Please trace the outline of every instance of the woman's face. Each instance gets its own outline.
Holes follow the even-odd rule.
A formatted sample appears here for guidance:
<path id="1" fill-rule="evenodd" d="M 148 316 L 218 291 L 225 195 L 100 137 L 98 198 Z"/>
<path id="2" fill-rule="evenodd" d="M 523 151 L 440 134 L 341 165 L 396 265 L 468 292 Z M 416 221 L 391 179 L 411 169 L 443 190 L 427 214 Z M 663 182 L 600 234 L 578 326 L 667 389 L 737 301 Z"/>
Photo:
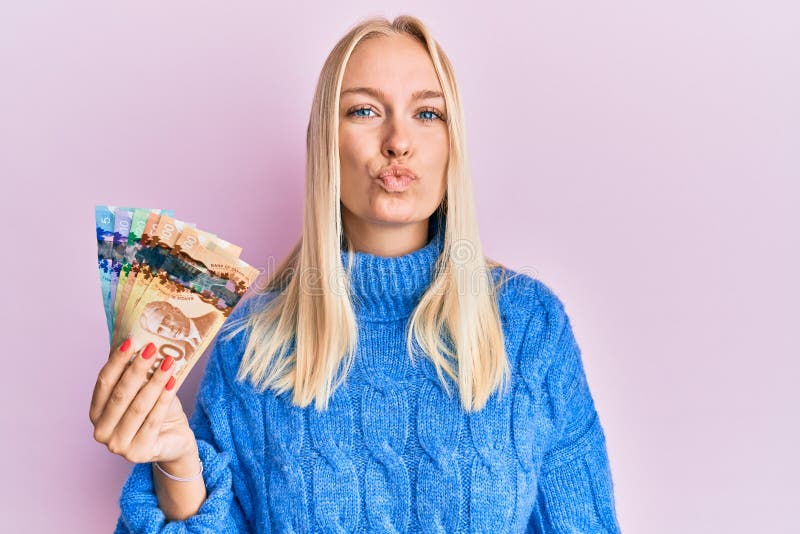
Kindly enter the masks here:
<path id="1" fill-rule="evenodd" d="M 353 52 L 344 73 L 340 103 L 339 143 L 341 164 L 341 200 L 345 227 L 354 216 L 365 224 L 404 224 L 425 221 L 439 206 L 446 191 L 446 174 L 449 146 L 445 104 L 433 65 L 423 45 L 409 36 L 399 35 L 369 39 L 360 43 Z M 406 167 L 417 177 L 409 181 L 401 176 L 380 180 L 379 175 L 394 165 Z"/>

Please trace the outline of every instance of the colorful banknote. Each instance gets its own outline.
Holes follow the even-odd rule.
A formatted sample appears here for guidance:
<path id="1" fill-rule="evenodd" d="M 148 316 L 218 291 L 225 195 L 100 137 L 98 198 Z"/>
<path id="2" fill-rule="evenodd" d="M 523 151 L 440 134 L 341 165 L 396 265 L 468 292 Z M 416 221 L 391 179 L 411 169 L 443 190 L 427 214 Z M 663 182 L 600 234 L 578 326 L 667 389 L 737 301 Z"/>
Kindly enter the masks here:
<path id="1" fill-rule="evenodd" d="M 109 334 L 109 337 L 113 330 L 113 315 L 110 303 L 110 291 L 112 264 L 113 235 L 114 227 L 114 206 L 96 206 L 95 211 L 98 259 L 98 265 L 103 303 Z"/>
<path id="2" fill-rule="evenodd" d="M 119 307 L 120 299 L 137 250 L 141 248 L 140 240 L 149 214 L 154 213 L 158 214 L 162 210 L 153 210 L 136 208 L 133 213 L 123 260 L 120 268 L 114 302 L 114 316 L 117 316 Z M 165 210 L 165 213 L 172 213 Z"/>
<path id="3" fill-rule="evenodd" d="M 114 212 L 114 230 L 112 238 L 111 265 L 109 296 L 109 305 L 113 311 L 115 301 L 117 285 L 127 246 L 128 237 L 130 232 L 131 221 L 133 214 L 133 209 L 122 207 L 117 207 Z"/>
<path id="4" fill-rule="evenodd" d="M 241 248 L 191 224 L 174 218 L 171 212 L 154 209 L 96 206 L 98 260 L 104 306 L 112 347 L 130 338 L 136 355 L 151 341 L 157 347 L 149 375 L 169 356 L 174 360 L 174 375 L 179 386 L 244 294 L 260 272 L 240 259 Z"/>

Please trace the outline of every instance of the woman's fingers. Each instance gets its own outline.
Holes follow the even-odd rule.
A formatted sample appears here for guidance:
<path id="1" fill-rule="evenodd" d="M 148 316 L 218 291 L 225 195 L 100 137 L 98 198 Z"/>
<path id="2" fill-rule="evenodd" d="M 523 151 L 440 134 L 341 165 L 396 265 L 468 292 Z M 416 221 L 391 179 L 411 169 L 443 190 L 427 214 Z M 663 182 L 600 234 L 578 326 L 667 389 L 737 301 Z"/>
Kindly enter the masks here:
<path id="1" fill-rule="evenodd" d="M 154 343 L 149 343 L 139 354 L 135 356 L 131 364 L 124 370 L 116 383 L 111 389 L 101 413 L 95 425 L 95 439 L 100 442 L 108 444 L 116 426 L 136 394 L 147 382 L 147 372 L 153 363 L 153 357 L 156 351 Z M 109 447 L 112 453 L 120 453 L 115 448 Z"/>
<path id="2" fill-rule="evenodd" d="M 171 389 L 164 388 L 153 408 L 134 437 L 131 445 L 133 449 L 151 451 L 159 461 L 171 461 L 180 458 L 189 442 L 194 441 L 194 435 L 190 429 L 188 433 L 189 439 L 181 446 L 176 448 L 176 439 L 166 440 L 165 437 L 171 434 L 173 438 L 177 437 L 180 433 L 173 432 L 178 428 L 184 428 L 189 429 L 188 424 L 179 399 L 176 394 L 177 390 L 174 380 Z M 172 425 L 172 430 L 168 426 L 174 417 L 180 417 L 180 426 Z M 165 450 L 164 445 L 170 446 L 176 450 Z"/>
<path id="3" fill-rule="evenodd" d="M 111 351 L 109 355 L 109 359 L 99 372 L 91 400 L 89 417 L 92 424 L 95 425 L 102 414 L 107 401 L 113 388 L 126 368 L 133 353 L 131 339 L 127 339 L 116 349 Z"/>
<path id="4" fill-rule="evenodd" d="M 175 394 L 175 379 L 172 375 L 175 369 L 173 358 L 168 356 L 163 360 L 162 364 L 144 386 L 138 391 L 119 421 L 108 444 L 111 449 L 127 451 L 129 455 L 128 460 L 136 462 L 148 462 L 163 421 L 163 416 L 159 417 L 159 403 L 169 403 Z M 137 443 L 131 443 L 138 434 Z"/>

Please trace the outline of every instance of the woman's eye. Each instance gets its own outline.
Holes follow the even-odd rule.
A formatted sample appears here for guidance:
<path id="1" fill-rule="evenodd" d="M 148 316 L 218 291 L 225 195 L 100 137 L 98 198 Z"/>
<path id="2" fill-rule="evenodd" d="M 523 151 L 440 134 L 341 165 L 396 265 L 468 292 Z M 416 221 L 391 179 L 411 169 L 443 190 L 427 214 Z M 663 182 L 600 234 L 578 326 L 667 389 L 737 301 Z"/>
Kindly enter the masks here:
<path id="1" fill-rule="evenodd" d="M 359 114 L 359 112 L 371 112 L 373 111 L 369 108 L 364 107 L 353 110 L 347 114 L 349 115 L 353 115 L 360 118 L 369 118 L 368 116 L 363 114 Z"/>
<path id="2" fill-rule="evenodd" d="M 438 118 L 439 119 L 441 120 L 442 118 L 441 114 L 433 110 L 424 110 L 419 113 L 422 114 L 426 114 L 426 116 L 421 119 L 426 122 L 432 121 Z"/>

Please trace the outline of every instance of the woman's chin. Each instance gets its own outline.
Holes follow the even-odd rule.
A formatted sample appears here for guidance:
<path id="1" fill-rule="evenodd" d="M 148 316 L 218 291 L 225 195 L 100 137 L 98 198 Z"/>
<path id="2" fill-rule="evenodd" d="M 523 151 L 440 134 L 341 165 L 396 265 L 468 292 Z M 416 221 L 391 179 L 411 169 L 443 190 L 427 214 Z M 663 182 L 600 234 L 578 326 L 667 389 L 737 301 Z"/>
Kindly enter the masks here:
<path id="1" fill-rule="evenodd" d="M 410 197 L 404 198 L 400 195 L 383 195 L 373 200 L 370 204 L 370 211 L 372 216 L 375 220 L 382 221 L 389 223 L 400 223 L 412 221 L 417 211 L 416 202 Z"/>
<path id="2" fill-rule="evenodd" d="M 415 212 L 414 207 L 410 203 L 407 205 L 402 205 L 402 203 L 394 203 L 391 205 L 381 205 L 375 206 L 372 212 L 372 216 L 374 220 L 387 223 L 405 223 L 413 220 Z"/>

